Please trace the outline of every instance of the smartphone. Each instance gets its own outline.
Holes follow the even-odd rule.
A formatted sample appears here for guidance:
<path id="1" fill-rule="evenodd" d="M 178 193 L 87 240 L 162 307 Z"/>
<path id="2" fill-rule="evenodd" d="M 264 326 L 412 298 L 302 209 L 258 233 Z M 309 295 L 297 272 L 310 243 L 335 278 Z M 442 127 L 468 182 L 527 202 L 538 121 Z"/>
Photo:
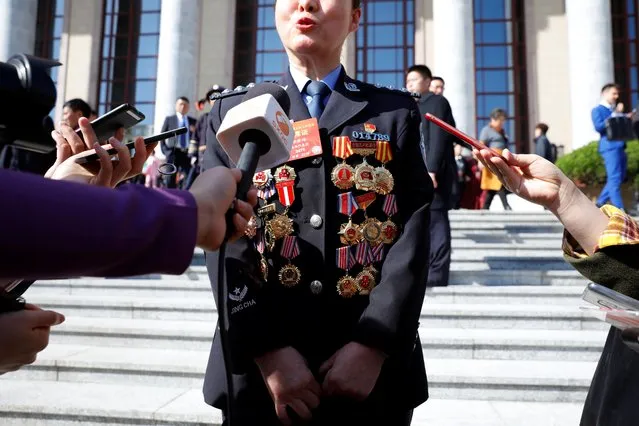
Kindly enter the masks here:
<path id="1" fill-rule="evenodd" d="M 166 139 L 187 133 L 187 127 L 181 127 L 176 129 L 165 132 L 145 138 L 143 142 L 147 145 Z M 99 157 L 95 151 L 96 150 L 90 150 L 85 152 L 74 161 L 78 164 L 85 164 L 97 161 L 99 161 Z M 135 147 L 135 141 L 132 141 L 125 144 L 129 151 L 133 150 Z M 109 155 L 113 155 L 117 154 L 117 150 L 114 148 L 110 148 L 106 150 Z"/>
<path id="2" fill-rule="evenodd" d="M 589 283 L 582 296 L 582 299 L 596 306 L 605 308 L 626 310 L 639 311 L 639 300 L 630 297 L 598 284 L 594 283 Z"/>
<path id="3" fill-rule="evenodd" d="M 99 142 L 104 142 L 115 135 L 116 131 L 121 128 L 127 129 L 139 123 L 145 119 L 145 115 L 131 105 L 125 103 L 112 110 L 92 121 L 91 125 L 96 135 Z M 81 130 L 77 128 L 76 133 L 83 140 L 83 136 Z"/>
<path id="4" fill-rule="evenodd" d="M 430 121 L 457 138 L 466 143 L 472 147 L 478 150 L 487 149 L 493 153 L 493 155 L 500 157 L 504 162 L 509 163 L 498 152 L 490 148 L 452 126 L 435 116 L 429 113 L 425 113 L 425 118 Z"/>

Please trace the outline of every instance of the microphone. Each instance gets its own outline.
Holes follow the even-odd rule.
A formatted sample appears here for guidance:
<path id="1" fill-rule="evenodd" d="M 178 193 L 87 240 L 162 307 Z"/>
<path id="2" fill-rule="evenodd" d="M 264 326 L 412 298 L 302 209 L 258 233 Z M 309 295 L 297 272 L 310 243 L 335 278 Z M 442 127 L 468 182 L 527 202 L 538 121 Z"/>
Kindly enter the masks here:
<path id="1" fill-rule="evenodd" d="M 244 96 L 242 102 L 228 111 L 219 128 L 216 135 L 221 146 L 234 166 L 242 170 L 242 178 L 237 190 L 237 198 L 244 201 L 254 174 L 257 169 L 263 170 L 272 168 L 289 160 L 295 132 L 287 115 L 290 109 L 290 98 L 282 87 L 273 83 L 262 83 L 251 88 Z"/>

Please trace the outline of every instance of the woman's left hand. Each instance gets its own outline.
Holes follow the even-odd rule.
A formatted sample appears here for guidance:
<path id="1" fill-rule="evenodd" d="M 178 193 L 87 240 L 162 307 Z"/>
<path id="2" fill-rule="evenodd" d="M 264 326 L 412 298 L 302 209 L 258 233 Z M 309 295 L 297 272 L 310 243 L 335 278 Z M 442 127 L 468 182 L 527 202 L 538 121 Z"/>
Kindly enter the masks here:
<path id="1" fill-rule="evenodd" d="M 46 172 L 45 177 L 57 180 L 64 180 L 109 187 L 114 187 L 119 183 L 141 173 L 144 163 L 157 144 L 145 146 L 143 138 L 138 137 L 135 142 L 135 150 L 136 154 L 132 159 L 129 149 L 121 142 L 114 138 L 109 139 L 110 144 L 103 147 L 98 144 L 97 138 L 87 118 L 80 118 L 79 124 L 84 140 L 80 139 L 74 130 L 66 124 L 61 124 L 58 130 L 51 133 L 57 145 L 57 154 L 56 163 Z M 100 161 L 80 165 L 74 161 L 81 155 L 86 155 L 86 150 L 95 150 Z M 112 147 L 117 150 L 117 159 L 113 160 L 106 150 Z"/>

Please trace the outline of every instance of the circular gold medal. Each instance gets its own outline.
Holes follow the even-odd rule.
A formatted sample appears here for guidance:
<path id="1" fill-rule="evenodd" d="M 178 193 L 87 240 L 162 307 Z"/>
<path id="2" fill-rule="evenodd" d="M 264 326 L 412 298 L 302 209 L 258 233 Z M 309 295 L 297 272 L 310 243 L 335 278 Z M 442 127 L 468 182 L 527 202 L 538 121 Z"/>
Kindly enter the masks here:
<path id="1" fill-rule="evenodd" d="M 356 188 L 363 191 L 372 191 L 376 188 L 375 181 L 375 168 L 371 166 L 364 160 L 364 162 L 356 167 L 354 171 L 355 175 L 354 180 Z"/>
<path id="2" fill-rule="evenodd" d="M 389 194 L 392 190 L 394 186 L 394 179 L 392 175 L 389 170 L 383 167 L 377 167 L 374 172 L 375 174 L 375 192 L 380 194 L 385 195 Z"/>
<path id="3" fill-rule="evenodd" d="M 389 220 L 387 220 L 381 225 L 382 229 L 382 242 L 386 244 L 392 244 L 396 238 L 398 233 L 398 228 L 396 224 Z"/>
<path id="4" fill-rule="evenodd" d="M 340 296 L 346 298 L 350 298 L 357 294 L 358 290 L 358 286 L 356 281 L 353 277 L 346 275 L 338 280 L 337 285 L 337 291 Z"/>
<path id="5" fill-rule="evenodd" d="M 268 185 L 272 179 L 272 175 L 270 170 L 265 170 L 267 171 L 261 171 L 254 174 L 253 181 L 254 184 L 257 189 L 265 189 Z"/>
<path id="6" fill-rule="evenodd" d="M 276 240 L 274 236 L 272 228 L 269 222 L 266 226 L 265 237 L 265 241 L 266 247 L 269 252 L 272 252 L 274 248 Z"/>
<path id="7" fill-rule="evenodd" d="M 288 264 L 281 268 L 279 275 L 279 279 L 282 285 L 286 287 L 294 287 L 299 283 L 301 278 L 301 274 L 300 270 L 296 266 L 292 264 Z"/>
<path id="8" fill-rule="evenodd" d="M 274 239 L 277 240 L 281 239 L 293 233 L 293 221 L 288 216 L 281 214 L 275 214 L 273 218 L 269 222 L 269 223 Z"/>
<path id="9" fill-rule="evenodd" d="M 360 225 L 363 238 L 367 240 L 372 246 L 376 246 L 381 243 L 382 239 L 382 225 L 380 221 L 374 218 L 368 218 Z"/>
<path id="10" fill-rule="evenodd" d="M 365 269 L 357 275 L 356 279 L 359 290 L 359 294 L 364 295 L 368 295 L 372 290 L 375 286 L 375 278 L 374 274 L 370 271 Z"/>
<path id="11" fill-rule="evenodd" d="M 245 235 L 250 239 L 255 237 L 257 229 L 257 218 L 254 214 L 250 219 L 247 225 L 247 227 L 245 231 Z"/>
<path id="12" fill-rule="evenodd" d="M 260 271 L 262 275 L 262 277 L 265 282 L 268 281 L 268 267 L 269 269 L 268 263 L 265 257 L 261 255 L 260 266 Z"/>
<path id="13" fill-rule="evenodd" d="M 277 183 L 285 181 L 291 181 L 296 179 L 296 172 L 292 167 L 284 165 L 276 169 L 274 177 Z"/>
<path id="14" fill-rule="evenodd" d="M 359 227 L 355 225 L 349 220 L 349 222 L 341 225 L 339 233 L 342 244 L 354 245 L 358 243 L 362 240 L 362 233 Z"/>
<path id="15" fill-rule="evenodd" d="M 354 169 L 346 163 L 342 163 L 334 167 L 331 173 L 331 179 L 335 186 L 340 189 L 348 189 L 352 187 L 354 183 Z"/>

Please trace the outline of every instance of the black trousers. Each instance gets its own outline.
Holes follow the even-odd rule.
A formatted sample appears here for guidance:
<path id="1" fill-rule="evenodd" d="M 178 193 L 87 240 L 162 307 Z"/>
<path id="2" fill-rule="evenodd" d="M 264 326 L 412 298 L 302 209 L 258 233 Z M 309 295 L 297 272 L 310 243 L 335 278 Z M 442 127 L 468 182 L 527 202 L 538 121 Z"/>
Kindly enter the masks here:
<path id="1" fill-rule="evenodd" d="M 502 187 L 499 191 L 487 190 L 486 198 L 485 199 L 484 205 L 481 209 L 489 209 L 495 195 L 498 194 L 501 200 L 504 209 L 509 209 L 510 207 L 507 200 L 506 192 L 505 188 Z"/>
<path id="2" fill-rule="evenodd" d="M 163 177 L 164 181 L 165 187 L 170 188 L 177 188 L 177 178 L 179 173 L 184 173 L 186 179 L 188 175 L 191 167 L 189 158 L 186 152 L 187 151 L 183 151 L 175 149 L 173 155 L 173 163 L 177 169 L 177 173 Z"/>
<path id="3" fill-rule="evenodd" d="M 429 269 L 427 286 L 431 287 L 440 286 L 447 286 L 449 281 L 451 257 L 451 231 L 448 210 L 431 210 L 430 215 L 430 250 Z"/>

